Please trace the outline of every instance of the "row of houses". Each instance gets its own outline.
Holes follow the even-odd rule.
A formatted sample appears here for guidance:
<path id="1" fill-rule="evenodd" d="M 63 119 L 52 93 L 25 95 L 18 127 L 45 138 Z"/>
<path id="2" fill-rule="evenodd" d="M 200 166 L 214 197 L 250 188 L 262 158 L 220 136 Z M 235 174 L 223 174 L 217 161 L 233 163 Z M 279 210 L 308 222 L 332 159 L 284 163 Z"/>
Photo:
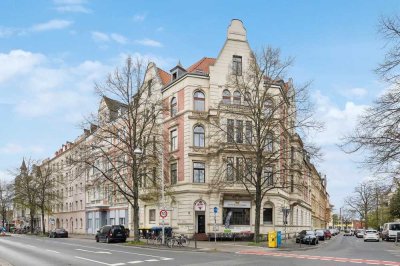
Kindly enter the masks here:
<path id="1" fill-rule="evenodd" d="M 255 124 L 240 114 L 246 112 L 250 103 L 247 95 L 227 85 L 227 76 L 240 75 L 246 71 L 252 51 L 247 40 L 246 30 L 240 20 L 232 20 L 227 32 L 226 40 L 217 58 L 204 57 L 186 69 L 180 63 L 168 72 L 151 63 L 147 66 L 144 84 L 153 83 L 145 96 L 149 99 L 160 99 L 168 111 L 161 111 L 157 121 L 162 138 L 167 140 L 161 146 L 162 151 L 158 154 L 153 150 L 153 156 L 161 159 L 157 167 L 148 167 L 146 171 L 151 172 L 153 177 L 163 181 L 163 189 L 168 190 L 162 202 L 149 197 L 145 178 L 139 182 L 139 228 L 150 228 L 163 223 L 178 232 L 190 235 L 214 232 L 254 232 L 256 220 L 255 214 L 256 208 L 251 186 L 240 181 L 247 172 L 246 157 L 242 156 L 244 148 L 249 157 Z M 265 157 L 277 150 L 279 155 L 275 165 L 268 165 L 262 170 L 266 186 L 270 186 L 261 202 L 260 232 L 264 234 L 273 230 L 286 230 L 289 234 L 311 228 L 326 228 L 330 220 L 331 212 L 326 176 L 321 175 L 311 162 L 300 137 L 290 125 L 295 123 L 295 110 L 289 118 L 278 117 L 294 108 L 293 97 L 288 97 L 293 85 L 291 79 L 287 82 L 280 80 L 273 83 L 273 95 L 270 102 L 265 102 L 265 108 L 273 108 L 277 98 L 284 99 L 284 104 L 274 116 L 280 127 L 271 132 L 271 141 L 265 144 Z M 99 181 L 100 167 L 86 167 L 81 164 L 71 164 L 70 160 L 79 152 L 82 146 L 92 141 L 100 126 L 93 124 L 72 142 L 67 142 L 50 158 L 42 163 L 54 169 L 54 179 L 58 185 L 53 189 L 59 200 L 53 204 L 44 221 L 48 229 L 64 227 L 71 233 L 84 234 L 93 234 L 104 224 L 121 224 L 133 230 L 134 223 L 132 206 L 113 182 Z M 104 96 L 100 103 L 98 113 L 99 123 L 115 123 L 128 107 L 119 101 Z M 22 210 L 14 209 L 14 220 L 20 225 L 29 217 Z M 104 158 L 95 158 L 99 164 L 108 165 Z M 164 220 L 159 214 L 162 209 L 168 212 Z M 215 121 L 220 121 L 221 129 L 214 125 Z M 224 181 L 222 186 L 216 179 Z M 142 152 L 141 156 L 151 156 Z"/>

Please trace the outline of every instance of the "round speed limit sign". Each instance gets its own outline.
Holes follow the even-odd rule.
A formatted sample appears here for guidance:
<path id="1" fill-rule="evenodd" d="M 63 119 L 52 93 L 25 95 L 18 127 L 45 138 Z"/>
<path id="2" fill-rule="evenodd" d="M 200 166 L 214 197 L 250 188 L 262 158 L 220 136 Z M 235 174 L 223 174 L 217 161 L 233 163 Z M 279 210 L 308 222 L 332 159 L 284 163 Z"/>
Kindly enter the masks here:
<path id="1" fill-rule="evenodd" d="M 161 210 L 160 213 L 160 217 L 164 218 L 167 217 L 167 211 L 165 210 Z"/>

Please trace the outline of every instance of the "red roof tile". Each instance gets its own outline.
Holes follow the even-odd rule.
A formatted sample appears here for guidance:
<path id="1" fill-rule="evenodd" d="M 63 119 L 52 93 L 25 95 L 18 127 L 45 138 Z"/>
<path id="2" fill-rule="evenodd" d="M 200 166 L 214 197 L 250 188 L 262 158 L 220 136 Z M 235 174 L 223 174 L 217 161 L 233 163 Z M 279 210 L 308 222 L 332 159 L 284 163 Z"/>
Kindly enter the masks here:
<path id="1" fill-rule="evenodd" d="M 208 74 L 209 72 L 209 66 L 214 64 L 216 60 L 215 58 L 209 58 L 205 57 L 203 58 L 191 66 L 186 70 L 190 73 L 192 73 L 197 71 L 201 71 Z"/>
<path id="2" fill-rule="evenodd" d="M 160 76 L 162 83 L 164 86 L 168 84 L 171 80 L 171 78 L 170 74 L 163 70 L 159 68 L 157 68 L 158 70 L 158 75 Z"/>

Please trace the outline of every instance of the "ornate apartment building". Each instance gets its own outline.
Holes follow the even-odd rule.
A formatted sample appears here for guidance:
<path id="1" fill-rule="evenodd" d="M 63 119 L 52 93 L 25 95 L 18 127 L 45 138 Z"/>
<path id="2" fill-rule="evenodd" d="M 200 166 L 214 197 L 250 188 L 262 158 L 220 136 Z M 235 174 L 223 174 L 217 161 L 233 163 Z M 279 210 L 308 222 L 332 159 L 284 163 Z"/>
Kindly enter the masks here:
<path id="1" fill-rule="evenodd" d="M 165 203 L 147 199 L 145 185 L 141 183 L 139 207 L 139 227 L 146 228 L 162 225 L 160 211 L 166 204 L 167 216 L 164 220 L 164 225 L 172 227 L 174 231 L 190 235 L 216 232 L 255 232 L 255 203 L 252 195 L 256 188 L 239 181 L 252 169 L 243 161 L 252 154 L 247 150 L 252 144 L 254 123 L 240 113 L 248 112 L 247 97 L 228 84 L 228 77 L 246 72 L 252 51 L 248 42 L 246 30 L 240 20 L 233 20 L 228 28 L 226 41 L 216 58 L 204 57 L 186 69 L 180 63 L 168 72 L 158 68 L 153 62 L 148 66 L 144 84 L 150 79 L 154 82 L 152 96 L 161 98 L 168 111 L 162 112 L 159 118 L 164 138 L 162 147 L 163 167 L 152 168 L 153 175 L 160 183 L 163 177 L 167 188 Z M 289 234 L 313 227 L 326 227 L 329 217 L 329 196 L 326 190 L 326 180 L 322 179 L 305 154 L 302 140 L 290 125 L 296 120 L 294 116 L 281 119 L 279 115 L 289 112 L 295 114 L 293 97 L 289 97 L 293 86 L 291 81 L 275 81 L 271 89 L 271 101 L 265 106 L 270 109 L 277 100 L 285 104 L 273 118 L 278 121 L 285 120 L 270 132 L 271 140 L 266 147 L 265 156 L 269 156 L 274 151 L 278 151 L 274 165 L 266 165 L 263 171 L 263 178 L 272 188 L 267 191 L 261 203 L 260 234 L 275 230 L 286 230 Z M 54 178 L 60 178 L 66 184 L 57 188 L 56 192 L 63 200 L 54 206 L 46 221 L 50 227 L 63 227 L 72 233 L 94 233 L 104 224 L 122 224 L 133 229 L 132 208 L 121 194 L 115 193 L 115 187 L 106 182 L 100 184 L 95 182 L 98 172 L 95 168 L 82 170 L 76 165 L 68 167 L 68 157 L 79 149 L 79 145 L 90 142 L 97 127 L 93 126 L 73 143 L 68 143 L 52 158 L 45 162 L 56 168 L 65 167 Z M 123 111 L 123 105 L 114 100 L 103 98 L 99 108 L 99 116 L 108 116 L 111 122 L 111 116 Z M 283 213 L 289 213 L 286 220 Z"/>

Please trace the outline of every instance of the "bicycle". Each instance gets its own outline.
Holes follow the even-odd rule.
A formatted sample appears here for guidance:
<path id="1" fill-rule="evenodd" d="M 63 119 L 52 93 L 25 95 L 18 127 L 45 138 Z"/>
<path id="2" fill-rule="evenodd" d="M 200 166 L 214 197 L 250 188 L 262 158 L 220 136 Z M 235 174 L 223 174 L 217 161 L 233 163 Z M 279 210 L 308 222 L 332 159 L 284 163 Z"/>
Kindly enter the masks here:
<path id="1" fill-rule="evenodd" d="M 153 233 L 147 238 L 148 242 L 149 242 L 154 245 L 157 244 L 157 245 L 161 245 L 162 243 L 162 236 L 160 235 L 157 236 L 155 233 Z"/>
<path id="2" fill-rule="evenodd" d="M 176 245 L 180 247 L 186 247 L 190 244 L 190 240 L 185 236 L 182 234 L 178 236 L 175 236 L 175 235 L 166 239 L 166 242 L 167 246 L 171 248 L 175 246 Z"/>

